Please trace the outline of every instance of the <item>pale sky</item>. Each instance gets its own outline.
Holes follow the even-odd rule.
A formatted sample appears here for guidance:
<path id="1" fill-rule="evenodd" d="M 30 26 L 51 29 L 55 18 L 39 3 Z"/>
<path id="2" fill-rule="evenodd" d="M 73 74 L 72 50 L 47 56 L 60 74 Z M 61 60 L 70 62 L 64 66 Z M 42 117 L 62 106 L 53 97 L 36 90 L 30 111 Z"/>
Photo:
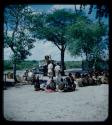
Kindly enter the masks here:
<path id="1" fill-rule="evenodd" d="M 33 54 L 26 59 L 29 60 L 43 60 L 45 55 L 51 55 L 52 59 L 55 60 L 60 60 L 60 50 L 54 45 L 49 41 L 45 42 L 37 40 L 35 44 L 34 44 L 35 46 L 30 52 Z M 31 5 L 30 7 L 34 10 L 41 11 L 45 11 L 49 12 L 55 9 L 61 9 L 65 8 L 70 9 L 74 9 L 74 5 Z M 68 51 L 65 51 L 65 61 L 75 61 L 82 60 L 82 58 L 80 57 L 71 57 Z M 11 48 L 5 48 L 4 51 L 4 59 L 6 60 L 10 59 L 10 57 L 12 53 L 10 49 Z M 87 5 L 86 10 L 88 10 L 89 5 L 88 7 Z M 77 5 L 77 10 L 79 7 L 79 5 Z M 93 18 L 93 14 L 91 17 Z"/>

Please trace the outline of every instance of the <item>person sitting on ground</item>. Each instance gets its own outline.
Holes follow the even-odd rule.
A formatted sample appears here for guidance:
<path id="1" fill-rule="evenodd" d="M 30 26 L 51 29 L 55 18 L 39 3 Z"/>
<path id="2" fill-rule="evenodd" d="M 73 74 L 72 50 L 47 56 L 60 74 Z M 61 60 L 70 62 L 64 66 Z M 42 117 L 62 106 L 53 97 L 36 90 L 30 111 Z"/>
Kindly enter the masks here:
<path id="1" fill-rule="evenodd" d="M 74 84 L 74 79 L 71 73 L 69 73 L 69 76 L 71 84 Z"/>
<path id="2" fill-rule="evenodd" d="M 55 91 L 56 89 L 56 84 L 53 79 L 53 78 L 54 77 L 50 78 L 49 82 L 46 87 L 47 90 L 51 90 Z"/>
<path id="3" fill-rule="evenodd" d="M 34 85 L 36 77 L 36 75 L 34 73 L 31 80 L 31 85 Z"/>
<path id="4" fill-rule="evenodd" d="M 82 87 L 83 86 L 82 81 L 81 74 L 78 72 L 76 72 L 75 75 L 74 82 L 76 85 L 77 86 Z"/>
<path id="5" fill-rule="evenodd" d="M 98 82 L 98 84 L 102 84 L 102 81 L 101 80 L 103 75 L 102 72 L 99 71 L 98 74 L 98 78 L 97 76 Z"/>
<path id="6" fill-rule="evenodd" d="M 62 77 L 58 85 L 58 90 L 64 90 L 65 84 L 64 80 L 63 79 Z"/>
<path id="7" fill-rule="evenodd" d="M 63 92 L 68 92 L 75 91 L 76 85 L 75 84 L 71 84 L 71 82 L 69 78 L 70 77 L 66 77 L 67 85 L 65 85 Z"/>
<path id="8" fill-rule="evenodd" d="M 88 86 L 89 85 L 88 80 L 88 74 L 83 74 L 82 77 L 82 85 L 84 86 Z"/>
<path id="9" fill-rule="evenodd" d="M 108 84 L 108 73 L 104 72 L 101 79 L 102 84 Z"/>
<path id="10" fill-rule="evenodd" d="M 94 80 L 92 78 L 92 73 L 89 73 L 88 76 L 88 84 L 90 85 L 94 85 Z"/>
<path id="11" fill-rule="evenodd" d="M 94 85 L 98 85 L 100 82 L 98 76 L 98 72 L 94 72 L 93 76 L 92 77 L 93 81 L 94 79 Z"/>
<path id="12" fill-rule="evenodd" d="M 35 75 L 33 78 L 33 82 L 35 90 L 36 91 L 43 90 L 44 92 L 44 89 L 40 88 L 40 85 L 39 76 L 36 77 Z"/>
<path id="13" fill-rule="evenodd" d="M 74 79 L 71 73 L 70 72 L 68 77 L 66 77 L 67 85 L 65 85 L 64 91 L 67 92 L 71 91 L 75 91 L 76 85 L 74 82 Z"/>

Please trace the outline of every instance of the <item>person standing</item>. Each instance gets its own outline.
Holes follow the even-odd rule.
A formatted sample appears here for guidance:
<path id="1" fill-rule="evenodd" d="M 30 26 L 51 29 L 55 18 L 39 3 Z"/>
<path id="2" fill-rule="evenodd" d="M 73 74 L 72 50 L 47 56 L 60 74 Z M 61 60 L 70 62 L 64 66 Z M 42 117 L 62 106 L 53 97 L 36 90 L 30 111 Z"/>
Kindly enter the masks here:
<path id="1" fill-rule="evenodd" d="M 32 70 L 29 70 L 28 75 L 28 83 L 32 81 L 33 74 Z"/>
<path id="2" fill-rule="evenodd" d="M 57 83 L 61 81 L 61 68 L 58 62 L 57 65 L 56 64 L 54 71 L 55 69 L 55 72 Z"/>
<path id="3" fill-rule="evenodd" d="M 26 70 L 24 73 L 23 77 L 26 82 L 28 78 L 28 72 L 30 71 Z"/>
<path id="4" fill-rule="evenodd" d="M 51 78 L 53 77 L 53 66 L 52 61 L 49 61 L 48 68 L 48 77 Z"/>

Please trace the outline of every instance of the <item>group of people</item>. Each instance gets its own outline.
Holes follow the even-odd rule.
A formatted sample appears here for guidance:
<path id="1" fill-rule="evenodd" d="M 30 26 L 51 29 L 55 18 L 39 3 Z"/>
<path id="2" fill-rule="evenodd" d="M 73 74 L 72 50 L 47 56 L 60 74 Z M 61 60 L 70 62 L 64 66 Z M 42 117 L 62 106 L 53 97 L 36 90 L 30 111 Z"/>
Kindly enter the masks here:
<path id="1" fill-rule="evenodd" d="M 46 81 L 43 88 L 40 87 L 41 81 L 39 78 L 39 75 L 35 75 L 32 70 L 26 70 L 26 72 L 24 74 L 24 79 L 28 82 L 30 81 L 33 86 L 34 84 L 35 91 L 42 90 L 61 91 L 66 91 L 64 92 L 71 91 L 75 91 L 76 87 L 77 86 L 81 87 L 90 85 L 107 84 L 108 84 L 108 76 L 109 76 L 108 72 L 100 72 L 96 71 L 85 73 L 82 74 L 78 72 L 74 73 L 75 74 L 69 73 L 64 79 L 61 75 L 61 68 L 58 62 L 54 68 L 53 65 L 52 61 L 50 61 L 48 65 L 48 71 L 47 73 L 48 77 L 48 81 Z M 55 80 L 54 77 L 54 71 L 55 73 Z"/>
<path id="2" fill-rule="evenodd" d="M 77 71 L 74 75 L 71 73 L 67 74 L 69 75 L 67 76 L 64 78 L 63 79 L 60 75 L 58 79 L 58 74 L 57 77 L 54 81 L 53 77 L 49 77 L 48 81 L 47 82 L 44 87 L 45 88 L 40 88 L 40 86 L 39 77 L 36 78 L 39 80 L 35 81 L 34 86 L 34 87 L 36 91 L 39 90 L 46 90 L 57 91 L 61 91 L 66 92 L 75 91 L 75 90 L 77 86 L 81 87 L 91 85 L 97 85 L 104 84 L 108 84 L 109 81 L 108 80 L 109 75 L 108 72 L 91 72 L 83 74 L 82 74 L 78 72 Z"/>
<path id="3" fill-rule="evenodd" d="M 62 91 L 66 92 L 71 91 L 75 91 L 76 85 L 74 81 L 74 79 L 71 73 L 69 73 L 69 74 L 66 78 L 62 78 L 62 76 L 60 80 L 58 79 L 59 80 L 55 79 L 54 81 L 53 77 L 50 77 L 46 83 L 46 85 L 45 83 L 43 88 L 40 87 L 40 81 L 38 76 L 33 79 L 33 83 L 34 85 L 35 91 L 41 90 L 52 91 Z"/>
<path id="4" fill-rule="evenodd" d="M 108 84 L 109 80 L 108 79 L 109 75 L 108 72 L 103 72 L 93 71 L 88 73 L 82 74 L 81 74 L 77 72 L 74 77 L 75 82 L 78 86 L 83 87 L 81 86 L 95 85 L 104 84 Z"/>

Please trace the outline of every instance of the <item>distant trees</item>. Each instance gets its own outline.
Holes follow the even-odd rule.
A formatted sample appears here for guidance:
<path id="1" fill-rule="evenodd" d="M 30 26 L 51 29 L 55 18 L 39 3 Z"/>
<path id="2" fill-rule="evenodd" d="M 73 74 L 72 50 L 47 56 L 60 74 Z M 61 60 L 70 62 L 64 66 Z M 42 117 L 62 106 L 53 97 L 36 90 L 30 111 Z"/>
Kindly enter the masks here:
<path id="1" fill-rule="evenodd" d="M 31 10 L 28 9 L 26 5 L 10 5 L 6 7 L 4 11 L 4 47 L 8 47 L 12 50 L 13 54 L 12 56 L 13 66 L 13 70 L 14 78 L 15 82 L 17 82 L 16 75 L 16 64 L 21 61 L 27 58 L 28 55 L 30 55 L 32 54 L 28 51 L 34 47 L 33 43 L 36 41 L 33 39 L 32 39 L 31 35 L 28 30 L 28 27 L 27 16 L 31 14 Z"/>

